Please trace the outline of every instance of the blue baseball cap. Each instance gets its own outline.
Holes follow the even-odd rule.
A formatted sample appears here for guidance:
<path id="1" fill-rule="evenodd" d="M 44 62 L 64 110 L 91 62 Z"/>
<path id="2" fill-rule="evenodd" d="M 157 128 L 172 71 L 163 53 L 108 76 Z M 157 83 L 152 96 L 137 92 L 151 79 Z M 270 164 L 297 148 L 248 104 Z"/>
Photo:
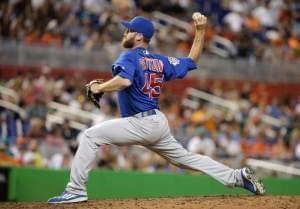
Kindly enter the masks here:
<path id="1" fill-rule="evenodd" d="M 150 39 L 153 35 L 155 31 L 155 29 L 153 23 L 148 19 L 142 16 L 137 16 L 130 21 L 126 21 L 122 20 L 121 23 L 123 26 L 129 29 L 139 33 L 143 34 L 144 37 Z"/>

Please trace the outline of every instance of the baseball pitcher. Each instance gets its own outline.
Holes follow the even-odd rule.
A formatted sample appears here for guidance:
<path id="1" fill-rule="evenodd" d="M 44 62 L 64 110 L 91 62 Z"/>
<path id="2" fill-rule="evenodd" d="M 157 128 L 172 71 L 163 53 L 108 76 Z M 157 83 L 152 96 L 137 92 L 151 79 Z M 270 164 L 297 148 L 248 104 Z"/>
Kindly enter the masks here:
<path id="1" fill-rule="evenodd" d="M 59 196 L 54 197 L 48 200 L 48 203 L 70 203 L 87 201 L 87 187 L 88 174 L 92 167 L 92 161 L 95 159 L 98 148 L 102 145 L 108 144 L 123 145 L 142 145 L 164 157 L 174 164 L 186 168 L 203 172 L 211 176 L 224 185 L 233 187 L 237 186 L 242 187 L 256 194 L 264 194 L 265 190 L 262 183 L 256 179 L 252 171 L 248 168 L 234 169 L 228 167 L 206 156 L 192 153 L 183 148 L 175 139 L 170 131 L 166 117 L 159 109 L 159 98 L 161 91 L 161 87 L 164 82 L 182 78 L 186 76 L 188 72 L 197 68 L 196 64 L 201 54 L 205 29 L 207 22 L 207 18 L 203 15 L 195 12 L 192 16 L 195 28 L 195 37 L 188 57 L 177 58 L 151 53 L 148 49 L 149 43 L 156 30 L 150 20 L 141 16 L 137 16 L 130 21 L 121 21 L 122 25 L 127 29 L 122 40 L 122 46 L 128 50 L 122 53 L 112 65 L 112 70 L 113 78 L 105 82 L 98 80 L 92 81 L 86 86 L 89 98 L 95 103 L 100 99 L 103 93 L 108 92 L 118 91 L 118 97 L 120 105 L 121 118 L 109 120 L 96 125 L 84 131 L 81 138 L 79 147 L 73 161 L 71 169 L 70 180 L 66 187 L 65 191 Z"/>

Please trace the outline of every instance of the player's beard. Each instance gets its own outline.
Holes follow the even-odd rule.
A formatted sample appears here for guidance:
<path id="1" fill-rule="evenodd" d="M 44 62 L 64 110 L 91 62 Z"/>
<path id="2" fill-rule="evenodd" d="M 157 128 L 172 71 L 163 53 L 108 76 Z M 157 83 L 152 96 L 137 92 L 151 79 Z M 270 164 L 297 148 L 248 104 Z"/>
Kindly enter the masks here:
<path id="1" fill-rule="evenodd" d="M 134 37 L 129 38 L 131 39 L 126 39 L 126 38 L 125 36 L 122 40 L 122 47 L 129 49 L 134 47 Z"/>

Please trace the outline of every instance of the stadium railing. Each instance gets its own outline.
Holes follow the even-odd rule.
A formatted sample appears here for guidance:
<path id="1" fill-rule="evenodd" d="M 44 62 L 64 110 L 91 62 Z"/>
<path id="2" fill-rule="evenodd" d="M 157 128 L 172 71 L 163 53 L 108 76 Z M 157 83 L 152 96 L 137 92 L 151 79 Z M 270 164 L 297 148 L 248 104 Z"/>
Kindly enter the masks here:
<path id="1" fill-rule="evenodd" d="M 186 91 L 188 95 L 204 100 L 211 103 L 227 109 L 233 113 L 235 113 L 240 110 L 238 109 L 240 108 L 238 104 L 236 102 L 228 100 L 222 98 L 193 88 L 188 88 Z M 283 123 L 282 121 L 278 119 L 265 114 L 264 113 L 261 117 L 262 121 L 263 122 L 273 126 L 280 127 L 284 124 Z M 185 99 L 184 102 L 185 100 L 184 104 L 189 106 L 190 105 L 190 101 L 192 101 L 194 100 L 191 100 Z M 191 102 L 191 107 L 195 107 L 195 103 Z"/>
<path id="2" fill-rule="evenodd" d="M 265 160 L 261 160 L 249 158 L 247 159 L 246 160 L 246 164 L 251 167 L 255 169 L 259 169 L 258 168 L 271 171 L 274 171 L 278 173 L 282 173 L 294 176 L 300 176 L 300 169 L 295 167 L 292 164 L 295 162 L 291 162 L 290 165 L 285 165 L 281 164 L 278 162 L 272 162 Z"/>
<path id="3" fill-rule="evenodd" d="M 87 125 L 89 121 L 93 122 L 93 124 L 96 120 L 98 115 L 97 114 L 77 109 L 74 109 L 70 108 L 70 106 L 54 102 L 51 102 L 48 104 L 49 112 L 47 115 L 46 124 L 49 128 L 53 123 L 56 124 L 62 124 L 65 118 L 71 119 L 70 120 L 70 126 L 78 130 L 83 130 L 87 128 Z M 22 108 L 12 102 L 11 102 L 1 99 L 0 102 L 0 106 L 10 110 L 19 114 L 22 118 L 26 118 L 26 113 L 25 109 Z M 14 90 L 0 85 L 0 94 L 4 95 L 7 97 L 12 97 L 16 103 L 19 101 L 19 97 L 15 91 Z"/>

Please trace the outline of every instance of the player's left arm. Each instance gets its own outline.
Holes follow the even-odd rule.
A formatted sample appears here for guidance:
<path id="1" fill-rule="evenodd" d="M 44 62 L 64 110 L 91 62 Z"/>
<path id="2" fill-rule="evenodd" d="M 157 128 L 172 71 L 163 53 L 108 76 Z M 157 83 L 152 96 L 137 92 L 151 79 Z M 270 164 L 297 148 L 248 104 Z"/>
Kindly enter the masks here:
<path id="1" fill-rule="evenodd" d="M 122 76 L 117 75 L 116 76 L 109 80 L 103 83 L 99 84 L 95 84 L 91 85 L 91 90 L 93 93 L 108 92 L 118 91 L 131 85 L 131 81 L 129 79 L 121 77 Z"/>
<path id="2" fill-rule="evenodd" d="M 200 56 L 202 53 L 204 39 L 205 29 L 207 22 L 207 17 L 198 12 L 197 12 L 193 14 L 192 18 L 194 22 L 195 30 L 195 35 L 193 43 L 189 53 L 188 57 L 192 59 L 196 62 L 197 62 L 200 57 Z"/>

